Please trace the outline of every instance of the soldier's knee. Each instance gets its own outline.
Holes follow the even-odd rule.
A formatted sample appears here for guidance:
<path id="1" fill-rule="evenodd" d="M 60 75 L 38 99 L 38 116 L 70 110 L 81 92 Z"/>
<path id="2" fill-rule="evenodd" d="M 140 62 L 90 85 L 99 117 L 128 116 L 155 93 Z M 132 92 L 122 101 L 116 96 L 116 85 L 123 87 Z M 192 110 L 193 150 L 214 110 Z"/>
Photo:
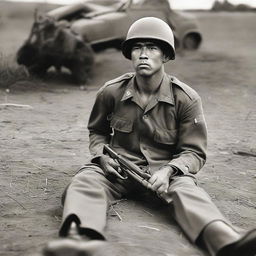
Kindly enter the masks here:
<path id="1" fill-rule="evenodd" d="M 169 188 L 169 191 L 173 193 L 177 193 L 182 192 L 180 193 L 187 191 L 191 191 L 199 189 L 198 185 L 197 187 L 197 182 L 195 178 L 187 176 L 181 176 L 179 177 L 175 177 L 172 181 Z"/>
<path id="2" fill-rule="evenodd" d="M 79 169 L 75 176 L 74 176 L 72 180 L 82 180 L 89 177 L 96 177 L 104 175 L 104 173 L 102 169 L 99 166 L 91 164 L 88 164 Z"/>
<path id="3" fill-rule="evenodd" d="M 171 185 L 179 187 L 180 186 L 197 186 L 197 182 L 196 178 L 188 176 L 177 176 L 176 178 L 175 176 L 171 182 Z"/>

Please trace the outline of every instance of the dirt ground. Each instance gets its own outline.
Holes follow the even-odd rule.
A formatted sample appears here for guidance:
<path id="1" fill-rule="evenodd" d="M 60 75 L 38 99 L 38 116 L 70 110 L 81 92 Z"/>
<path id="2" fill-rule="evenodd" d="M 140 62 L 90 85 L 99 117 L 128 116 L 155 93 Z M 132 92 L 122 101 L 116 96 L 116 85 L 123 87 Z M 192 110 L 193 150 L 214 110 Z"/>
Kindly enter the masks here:
<path id="1" fill-rule="evenodd" d="M 88 144 L 87 120 L 98 88 L 106 81 L 128 71 L 132 71 L 129 61 L 123 59 L 120 52 L 113 50 L 108 50 L 97 55 L 92 78 L 85 87 L 73 86 L 68 75 L 36 82 L 20 82 L 7 88 L 0 88 L 0 104 L 11 103 L 29 105 L 22 107 L 5 107 L 0 105 L 0 215 L 0 256 L 38 255 L 46 242 L 57 237 L 62 211 L 60 200 L 62 192 L 75 172 L 89 157 Z M 196 89 L 202 97 L 209 133 L 208 161 L 202 171 L 197 175 L 201 186 L 209 193 L 215 203 L 234 225 L 242 229 L 249 229 L 256 226 L 256 166 L 255 162 L 256 150 L 256 88 L 255 84 L 256 54 L 255 48 L 256 36 L 255 29 L 256 13 L 195 13 L 199 20 L 204 38 L 203 45 L 199 51 L 191 53 L 187 52 L 179 53 L 176 60 L 166 65 L 166 71 L 176 76 Z M 191 244 L 163 207 L 159 207 L 149 203 L 142 204 L 138 201 L 124 201 L 113 206 L 109 213 L 106 235 L 119 251 L 119 255 L 127 255 L 194 256 L 208 255 Z M 6 21 L 0 28 L 0 51 L 6 55 L 15 53 L 30 29 L 30 22 L 12 18 Z"/>

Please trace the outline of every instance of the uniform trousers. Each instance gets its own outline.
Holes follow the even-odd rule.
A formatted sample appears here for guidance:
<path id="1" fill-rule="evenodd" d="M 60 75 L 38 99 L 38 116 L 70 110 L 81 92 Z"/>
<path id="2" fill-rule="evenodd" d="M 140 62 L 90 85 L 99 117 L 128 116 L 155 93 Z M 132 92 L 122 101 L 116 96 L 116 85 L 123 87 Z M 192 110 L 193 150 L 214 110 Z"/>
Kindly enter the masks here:
<path id="1" fill-rule="evenodd" d="M 66 236 L 72 221 L 79 225 L 81 232 L 96 239 L 104 239 L 104 229 L 106 225 L 108 208 L 112 202 L 130 194 L 135 193 L 136 189 L 135 182 L 131 180 L 127 180 L 123 181 L 119 179 L 113 179 L 106 177 L 103 171 L 99 166 L 91 164 L 84 167 L 75 175 L 66 190 L 65 195 L 62 222 L 59 232 L 60 236 Z M 177 222 L 191 241 L 196 243 L 199 236 L 206 226 L 214 221 L 222 221 L 230 225 L 226 218 L 222 214 L 211 200 L 208 194 L 201 188 L 197 184 L 196 180 L 193 175 L 174 176 L 170 182 L 168 193 L 171 199 L 170 207 L 172 211 L 170 218 L 174 217 Z"/>

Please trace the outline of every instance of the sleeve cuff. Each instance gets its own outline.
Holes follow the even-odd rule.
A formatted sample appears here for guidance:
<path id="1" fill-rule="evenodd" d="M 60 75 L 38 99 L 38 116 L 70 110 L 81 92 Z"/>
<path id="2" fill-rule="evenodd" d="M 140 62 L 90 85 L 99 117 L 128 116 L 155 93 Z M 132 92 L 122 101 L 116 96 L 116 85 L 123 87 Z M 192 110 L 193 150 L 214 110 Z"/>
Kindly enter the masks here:
<path id="1" fill-rule="evenodd" d="M 189 170 L 189 166 L 185 164 L 176 162 L 177 161 L 172 161 L 167 164 L 176 170 L 176 171 L 175 175 L 179 174 L 186 175 L 190 173 Z"/>
<path id="2" fill-rule="evenodd" d="M 98 155 L 93 155 L 95 156 L 91 157 L 90 162 L 95 164 L 99 164 L 99 158 L 105 154 L 96 154 Z"/>

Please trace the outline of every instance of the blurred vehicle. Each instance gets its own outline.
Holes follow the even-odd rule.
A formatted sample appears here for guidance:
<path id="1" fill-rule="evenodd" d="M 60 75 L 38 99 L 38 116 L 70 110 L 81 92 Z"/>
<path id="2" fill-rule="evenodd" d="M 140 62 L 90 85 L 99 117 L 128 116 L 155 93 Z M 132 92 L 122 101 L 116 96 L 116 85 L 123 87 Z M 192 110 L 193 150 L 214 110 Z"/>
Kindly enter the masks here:
<path id="1" fill-rule="evenodd" d="M 120 49 L 122 43 L 131 24 L 136 20 L 143 17 L 150 16 L 161 18 L 168 23 L 174 32 L 176 49 L 183 49 L 196 50 L 200 45 L 202 40 L 202 36 L 199 30 L 197 22 L 195 18 L 187 14 L 173 10 L 171 8 L 168 0 L 89 0 L 82 3 L 60 7 L 40 16 L 35 15 L 35 21 L 32 27 L 29 37 L 17 53 L 17 60 L 19 64 L 25 65 L 30 73 L 41 75 L 45 73 L 49 67 L 54 66 L 58 71 L 63 66 L 70 70 L 78 82 L 85 82 L 89 72 L 93 64 L 93 53 L 110 47 Z"/>

